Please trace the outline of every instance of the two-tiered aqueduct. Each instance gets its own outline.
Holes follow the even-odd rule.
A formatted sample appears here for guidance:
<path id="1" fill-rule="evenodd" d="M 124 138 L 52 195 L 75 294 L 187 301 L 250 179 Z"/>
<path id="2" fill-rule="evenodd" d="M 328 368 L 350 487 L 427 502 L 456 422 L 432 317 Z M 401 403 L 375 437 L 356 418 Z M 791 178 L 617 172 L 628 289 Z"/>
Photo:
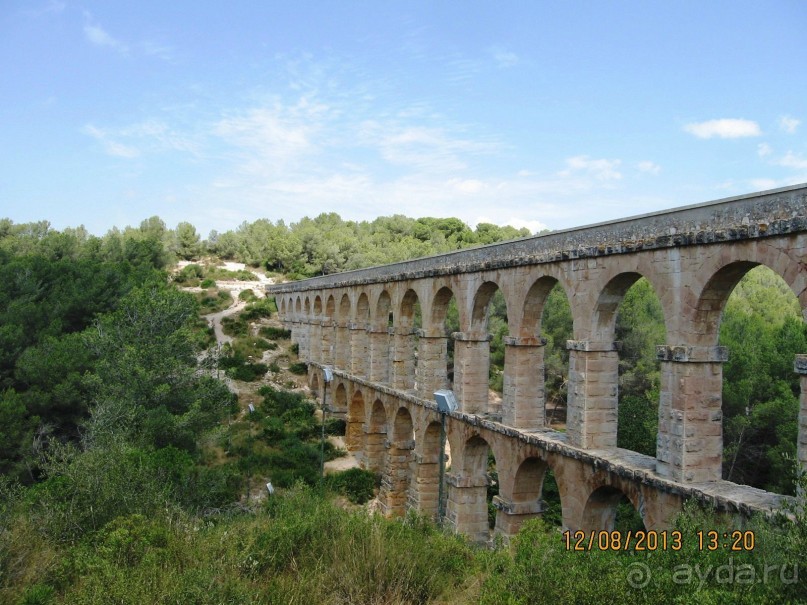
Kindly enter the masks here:
<path id="1" fill-rule="evenodd" d="M 460 406 L 446 421 L 452 462 L 447 477 L 447 521 L 479 541 L 488 538 L 486 491 L 489 448 L 495 455 L 499 484 L 496 530 L 505 535 L 516 533 L 523 520 L 541 514 L 542 481 L 551 468 L 559 488 L 564 526 L 571 529 L 611 528 L 617 503 L 625 494 L 650 530 L 665 527 L 686 499 L 694 497 L 729 512 L 780 507 L 783 497 L 722 480 L 722 365 L 729 353 L 717 343 L 722 311 L 733 288 L 751 268 L 763 264 L 779 274 L 796 295 L 807 319 L 807 184 L 676 209 L 390 265 L 330 275 L 267 287 L 308 366 L 311 388 L 322 397 L 322 365 L 334 366 L 334 380 L 328 387 L 328 405 L 347 416 L 347 445 L 364 467 L 384 473 L 380 498 L 386 514 L 399 515 L 411 507 L 430 515 L 437 511 L 439 419 L 432 393 L 447 386 L 446 361 L 448 338 L 455 340 L 454 387 Z M 649 280 L 663 307 L 667 337 L 657 348 L 662 371 L 656 457 L 649 457 L 616 447 L 617 426 L 618 344 L 614 342 L 616 310 L 627 290 L 642 276 Z M 570 355 L 566 433 L 546 428 L 544 414 L 542 312 L 548 293 L 558 283 L 571 303 L 574 338 L 566 343 Z M 498 410 L 488 400 L 489 349 L 488 306 L 496 290 L 503 292 L 508 316 L 503 398 Z M 807 467 L 807 355 L 798 355 L 793 368 L 802 376 L 797 457 Z M 460 331 L 446 335 L 443 320 L 451 297 L 458 305 Z M 415 304 L 420 303 L 422 327 L 414 331 Z"/>

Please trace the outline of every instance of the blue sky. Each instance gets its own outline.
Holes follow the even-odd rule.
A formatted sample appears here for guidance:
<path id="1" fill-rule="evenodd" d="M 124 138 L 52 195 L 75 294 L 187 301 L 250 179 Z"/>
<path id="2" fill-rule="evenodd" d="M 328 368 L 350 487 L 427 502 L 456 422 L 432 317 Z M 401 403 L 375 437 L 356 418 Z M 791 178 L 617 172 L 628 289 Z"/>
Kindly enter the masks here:
<path id="1" fill-rule="evenodd" d="M 48 219 L 56 229 L 83 224 L 96 235 L 159 214 L 171 228 L 184 219 L 195 224 L 203 236 L 261 218 L 291 222 L 331 210 L 356 221 L 397 213 L 413 216 L 458 216 L 472 226 L 481 221 L 537 228 L 562 228 L 807 181 L 807 1 L 742 2 L 346 2 L 250 2 L 3 0 L 0 4 L 0 214 L 18 222 Z"/>

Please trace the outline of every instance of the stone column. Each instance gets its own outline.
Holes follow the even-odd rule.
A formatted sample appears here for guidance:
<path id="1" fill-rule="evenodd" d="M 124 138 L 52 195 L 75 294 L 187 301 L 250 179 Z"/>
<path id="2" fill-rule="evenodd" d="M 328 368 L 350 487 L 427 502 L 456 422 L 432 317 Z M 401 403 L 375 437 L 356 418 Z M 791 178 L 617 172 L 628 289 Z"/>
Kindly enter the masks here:
<path id="1" fill-rule="evenodd" d="M 335 367 L 350 372 L 351 358 L 350 336 L 349 325 L 347 322 L 339 322 L 336 326 L 336 340 L 334 354 L 334 363 Z"/>
<path id="2" fill-rule="evenodd" d="M 372 428 L 366 424 L 361 427 L 364 434 L 364 467 L 368 470 L 379 473 L 385 472 L 385 467 L 386 449 L 389 445 L 386 439 L 387 435 L 384 430 L 377 430 Z"/>
<path id="3" fill-rule="evenodd" d="M 618 353 L 619 343 L 610 342 L 577 341 L 569 340 L 566 345 L 570 352 L 567 418 L 567 433 L 570 445 L 590 449 L 615 448 L 617 443 L 618 403 Z"/>
<path id="4" fill-rule="evenodd" d="M 311 321 L 310 328 L 310 338 L 308 348 L 310 361 L 317 362 L 321 362 L 322 358 L 322 352 L 323 348 L 322 339 L 323 329 L 321 320 L 315 319 Z"/>
<path id="5" fill-rule="evenodd" d="M 382 329 L 376 328 L 368 328 L 369 346 L 369 380 L 373 382 L 386 383 L 390 383 L 390 334 L 387 327 Z"/>
<path id="6" fill-rule="evenodd" d="M 434 392 L 439 389 L 447 388 L 447 337 L 442 329 L 421 330 L 418 333 L 418 361 L 416 370 L 417 376 L 418 393 L 421 398 L 432 401 Z"/>
<path id="7" fill-rule="evenodd" d="M 387 516 L 401 517 L 405 515 L 408 502 L 411 469 L 412 453 L 415 446 L 414 440 L 387 443 L 386 467 L 382 481 L 379 500 L 382 504 L 383 513 Z"/>
<path id="8" fill-rule="evenodd" d="M 368 373 L 369 359 L 368 334 L 366 326 L 354 323 L 349 324 L 350 336 L 350 345 L 351 357 L 350 372 L 356 376 L 367 377 Z"/>
<path id="9" fill-rule="evenodd" d="M 408 390 L 414 388 L 415 378 L 415 347 L 413 331 L 408 328 L 393 328 L 393 358 L 392 362 L 393 380 L 393 388 L 401 390 Z"/>
<path id="10" fill-rule="evenodd" d="M 456 332 L 452 334 L 455 344 L 454 388 L 461 411 L 468 414 L 483 414 L 489 412 L 489 361 L 490 355 L 489 342 L 492 337 L 488 334 Z"/>
<path id="11" fill-rule="evenodd" d="M 289 322 L 284 322 L 284 327 L 290 331 L 290 340 L 294 343 L 296 343 L 301 351 L 301 322 L 297 320 Z"/>
<path id="12" fill-rule="evenodd" d="M 310 356 L 311 324 L 307 321 L 301 322 L 300 339 L 298 342 L 298 350 L 299 352 L 298 357 L 302 360 L 307 362 L 310 361 Z"/>
<path id="13" fill-rule="evenodd" d="M 543 511 L 542 505 L 540 501 L 532 502 L 516 502 L 499 494 L 493 498 L 493 505 L 497 509 L 496 522 L 494 532 L 498 535 L 500 535 L 506 540 L 516 535 L 524 521 L 540 516 Z"/>
<path id="14" fill-rule="evenodd" d="M 800 384 L 801 390 L 798 434 L 797 457 L 803 471 L 807 471 L 807 355 L 797 355 L 795 360 L 794 367 L 795 371 L 800 375 Z"/>
<path id="15" fill-rule="evenodd" d="M 319 362 L 326 365 L 333 365 L 334 363 L 335 322 L 329 320 L 321 321 L 320 357 Z"/>
<path id="16" fill-rule="evenodd" d="M 728 350 L 724 347 L 664 345 L 657 347 L 657 355 L 661 362 L 661 388 L 659 408 L 659 424 L 657 440 L 656 469 L 661 476 L 682 482 L 712 481 L 721 479 L 723 446 L 722 433 L 722 365 L 728 358 Z"/>
<path id="17" fill-rule="evenodd" d="M 504 340 L 505 346 L 505 359 L 503 389 L 502 424 L 521 429 L 535 429 L 545 426 L 545 390 L 544 347 L 547 341 L 542 338 L 524 338 L 507 336 Z"/>
<path id="18" fill-rule="evenodd" d="M 474 477 L 469 477 L 457 474 L 448 473 L 446 477 L 448 485 L 448 496 L 446 518 L 456 532 L 465 533 L 473 542 L 484 543 L 488 542 L 490 535 L 488 520 L 487 497 L 487 489 L 488 481 L 486 476 Z"/>
<path id="19" fill-rule="evenodd" d="M 438 509 L 439 485 L 439 453 L 432 454 L 415 454 L 414 477 L 409 492 L 409 507 L 433 519 L 437 519 Z"/>

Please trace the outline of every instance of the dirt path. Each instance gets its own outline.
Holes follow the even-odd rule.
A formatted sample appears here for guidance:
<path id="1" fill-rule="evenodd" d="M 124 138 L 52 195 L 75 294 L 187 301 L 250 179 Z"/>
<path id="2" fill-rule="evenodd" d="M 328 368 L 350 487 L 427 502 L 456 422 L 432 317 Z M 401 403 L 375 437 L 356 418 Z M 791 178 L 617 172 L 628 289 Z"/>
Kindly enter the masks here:
<path id="1" fill-rule="evenodd" d="M 206 322 L 213 327 L 217 343 L 220 345 L 233 342 L 233 338 L 223 332 L 222 319 L 235 314 L 242 310 L 247 305 L 246 301 L 237 301 L 237 294 L 233 291 L 230 292 L 233 297 L 233 305 L 222 311 L 202 316 L 208 321 Z"/>

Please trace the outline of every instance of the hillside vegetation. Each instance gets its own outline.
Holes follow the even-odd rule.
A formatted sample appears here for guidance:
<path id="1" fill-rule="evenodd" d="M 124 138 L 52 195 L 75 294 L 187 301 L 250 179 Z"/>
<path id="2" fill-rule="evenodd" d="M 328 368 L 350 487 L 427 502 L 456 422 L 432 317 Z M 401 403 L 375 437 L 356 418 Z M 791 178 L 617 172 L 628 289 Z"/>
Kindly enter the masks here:
<path id="1" fill-rule="evenodd" d="M 480 226 L 474 231 L 454 219 L 383 218 L 370 223 L 350 223 L 328 214 L 287 227 L 263 220 L 202 242 L 189 222 L 169 231 L 158 217 L 97 239 L 80 228 L 54 231 L 44 223 L 18 225 L 0 220 L 0 603 L 513 603 L 807 602 L 803 556 L 807 549 L 807 516 L 803 507 L 792 512 L 796 520 L 748 520 L 741 529 L 755 532 L 754 550 L 699 549 L 696 529 L 736 529 L 739 522 L 690 508 L 677 522 L 684 538 L 681 550 L 570 552 L 559 534 L 540 521 L 530 522 L 511 546 L 482 550 L 414 515 L 397 522 L 368 515 L 359 505 L 372 495 L 372 477 L 351 471 L 320 484 L 315 405 L 302 394 L 286 392 L 299 365 L 286 333 L 266 320 L 275 312 L 271 303 L 245 296 L 246 309 L 225 326 L 235 340 L 222 359 L 206 354 L 213 338 L 201 314 L 204 297 L 178 290 L 182 282 L 238 278 L 219 269 L 191 269 L 173 280 L 166 270 L 177 258 L 197 258 L 213 252 L 298 277 L 426 254 L 524 233 Z M 725 473 L 734 480 L 793 494 L 799 386 L 792 372 L 793 354 L 807 352 L 807 338 L 794 296 L 772 272 L 756 268 L 740 283 L 725 311 L 720 336 L 733 355 L 724 369 Z M 630 290 L 620 308 L 617 331 L 625 345 L 621 356 L 620 445 L 653 455 L 659 379 L 653 346 L 664 341 L 663 318 L 651 287 L 641 280 Z M 572 327 L 565 295 L 554 290 L 544 313 L 549 400 L 565 400 L 565 341 Z M 495 390 L 503 358 L 500 342 L 507 323 L 501 302 L 494 299 L 489 329 L 493 334 L 491 384 Z M 250 415 L 217 375 L 257 385 L 249 400 L 257 409 Z M 257 499 L 253 493 L 269 475 L 278 489 L 273 497 Z M 254 358 L 266 352 L 275 360 L 262 366 Z M 268 246 L 294 250 L 284 260 Z"/>

